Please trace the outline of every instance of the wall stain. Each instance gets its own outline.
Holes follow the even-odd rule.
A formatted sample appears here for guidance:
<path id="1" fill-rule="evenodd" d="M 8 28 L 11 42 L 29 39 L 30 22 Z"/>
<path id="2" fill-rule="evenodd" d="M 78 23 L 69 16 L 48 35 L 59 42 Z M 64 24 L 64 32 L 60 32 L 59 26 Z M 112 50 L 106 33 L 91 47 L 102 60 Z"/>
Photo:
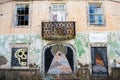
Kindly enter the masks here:
<path id="1" fill-rule="evenodd" d="M 0 56 L 0 66 L 6 64 L 8 61 L 4 56 Z"/>
<path id="2" fill-rule="evenodd" d="M 77 34 L 75 40 L 75 44 L 77 51 L 79 55 L 80 56 L 86 52 L 86 50 L 84 49 L 88 48 L 88 42 L 89 44 L 88 39 L 89 41 L 88 36 L 88 34 L 82 33 L 81 34 Z"/>

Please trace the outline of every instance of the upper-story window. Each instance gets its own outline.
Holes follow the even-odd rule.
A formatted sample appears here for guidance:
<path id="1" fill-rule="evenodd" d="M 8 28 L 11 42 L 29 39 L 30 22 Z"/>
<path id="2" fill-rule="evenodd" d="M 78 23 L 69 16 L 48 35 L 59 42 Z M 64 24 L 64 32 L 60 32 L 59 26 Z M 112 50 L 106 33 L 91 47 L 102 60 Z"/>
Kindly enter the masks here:
<path id="1" fill-rule="evenodd" d="M 104 24 L 104 20 L 103 11 L 102 4 L 100 3 L 90 3 L 89 5 L 89 9 L 88 13 L 89 17 L 89 24 L 92 25 L 97 24 L 95 25 L 100 25 Z"/>
<path id="2" fill-rule="evenodd" d="M 15 26 L 28 26 L 29 24 L 29 5 L 27 4 L 17 4 L 16 7 L 15 21 Z"/>
<path id="3" fill-rule="evenodd" d="M 65 8 L 65 4 L 52 4 L 51 7 L 51 21 L 65 21 L 66 17 L 65 14 L 66 14 L 65 10 L 66 12 Z"/>

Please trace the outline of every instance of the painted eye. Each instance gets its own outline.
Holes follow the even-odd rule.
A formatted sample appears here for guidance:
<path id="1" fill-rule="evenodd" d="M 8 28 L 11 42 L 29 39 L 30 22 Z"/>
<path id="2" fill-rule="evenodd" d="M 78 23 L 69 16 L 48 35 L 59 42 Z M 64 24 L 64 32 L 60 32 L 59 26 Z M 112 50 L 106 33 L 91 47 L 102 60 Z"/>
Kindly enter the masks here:
<path id="1" fill-rule="evenodd" d="M 22 55 L 22 52 L 19 52 L 19 55 Z"/>
<path id="2" fill-rule="evenodd" d="M 25 55 L 27 55 L 27 52 L 25 52 Z"/>
<path id="3" fill-rule="evenodd" d="M 58 56 L 61 56 L 61 53 L 58 53 Z"/>

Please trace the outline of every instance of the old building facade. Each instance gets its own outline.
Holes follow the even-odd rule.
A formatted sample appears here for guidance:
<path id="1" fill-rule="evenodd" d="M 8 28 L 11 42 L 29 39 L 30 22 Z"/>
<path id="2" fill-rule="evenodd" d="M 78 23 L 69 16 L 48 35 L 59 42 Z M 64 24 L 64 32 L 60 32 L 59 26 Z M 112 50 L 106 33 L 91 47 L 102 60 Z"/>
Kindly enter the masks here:
<path id="1" fill-rule="evenodd" d="M 80 67 L 87 67 L 90 71 L 91 76 L 110 76 L 112 67 L 120 67 L 120 10 L 120 0 L 2 0 L 0 3 L 0 53 L 1 59 L 0 57 L 1 62 L 0 67 L 1 69 L 5 68 L 6 69 L 29 69 L 35 67 L 39 68 L 44 78 L 48 74 L 75 74 Z"/>

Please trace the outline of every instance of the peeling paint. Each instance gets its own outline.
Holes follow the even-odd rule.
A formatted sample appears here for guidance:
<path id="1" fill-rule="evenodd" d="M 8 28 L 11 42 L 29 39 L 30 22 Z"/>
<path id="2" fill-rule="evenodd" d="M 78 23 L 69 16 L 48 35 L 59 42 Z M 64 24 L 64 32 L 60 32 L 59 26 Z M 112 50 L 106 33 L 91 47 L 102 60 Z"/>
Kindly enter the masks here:
<path id="1" fill-rule="evenodd" d="M 89 41 L 88 37 L 88 34 L 82 33 L 84 34 L 77 34 L 75 41 L 75 45 L 77 49 L 77 51 L 79 55 L 80 56 L 85 53 L 85 48 L 88 48 L 88 42 L 89 44 L 88 39 Z"/>
<path id="2" fill-rule="evenodd" d="M 25 35 L 19 34 L 15 34 L 13 35 L 4 35 L 0 36 L 0 55 L 5 55 L 7 60 L 8 60 L 9 64 L 11 63 L 10 59 L 11 61 L 11 48 L 10 44 L 12 43 L 13 44 L 18 44 L 18 43 L 22 44 L 20 43 L 25 44 L 30 44 L 29 49 L 29 58 L 28 56 L 29 60 L 28 58 L 28 64 L 31 63 L 31 59 L 32 60 L 34 60 L 32 62 L 34 63 L 40 64 L 41 60 L 40 62 L 41 58 L 40 59 L 41 55 L 40 52 L 41 54 L 41 50 L 42 44 L 41 46 L 42 42 L 41 44 L 41 39 L 39 34 L 30 34 L 26 35 L 25 33 Z M 34 53 L 34 57 L 33 55 Z"/>
<path id="3" fill-rule="evenodd" d="M 114 67 L 112 66 L 120 67 L 120 33 L 118 32 L 111 32 L 108 37 L 109 49 L 110 63 L 112 67 Z M 114 63 L 114 59 L 116 62 L 117 63 Z M 115 64 L 117 65 L 114 65 Z"/>
<path id="4" fill-rule="evenodd" d="M 29 35 L 25 34 L 26 35 L 19 34 L 16 34 L 12 35 L 0 35 L 0 55 L 2 56 L 6 56 L 6 58 L 8 61 L 9 62 L 5 65 L 7 65 L 11 63 L 10 59 L 11 61 L 11 44 L 10 46 L 11 42 L 13 44 L 20 43 L 25 44 L 29 44 L 29 52 L 28 63 L 29 65 L 32 61 L 32 63 L 36 63 L 38 65 L 39 63 L 39 67 L 41 65 L 41 61 L 42 51 L 43 47 L 48 43 L 45 41 L 43 41 L 40 35 L 41 34 L 27 34 Z M 72 40 L 73 42 L 73 43 L 71 42 L 74 46 L 76 50 L 76 54 L 78 58 L 81 62 L 83 64 L 87 63 L 88 64 L 92 62 L 89 61 L 91 57 L 89 56 L 91 55 L 89 47 L 90 42 L 89 39 L 89 33 L 77 33 L 76 38 Z M 120 65 L 120 33 L 118 32 L 109 32 L 107 33 L 108 35 L 108 43 L 107 41 L 108 45 L 107 47 L 108 51 L 107 55 L 109 56 L 110 65 L 112 66 L 114 60 L 116 60 L 116 64 Z M 89 58 L 86 60 L 81 61 L 81 60 L 85 58 Z M 34 60 L 33 58 L 34 56 Z"/>

